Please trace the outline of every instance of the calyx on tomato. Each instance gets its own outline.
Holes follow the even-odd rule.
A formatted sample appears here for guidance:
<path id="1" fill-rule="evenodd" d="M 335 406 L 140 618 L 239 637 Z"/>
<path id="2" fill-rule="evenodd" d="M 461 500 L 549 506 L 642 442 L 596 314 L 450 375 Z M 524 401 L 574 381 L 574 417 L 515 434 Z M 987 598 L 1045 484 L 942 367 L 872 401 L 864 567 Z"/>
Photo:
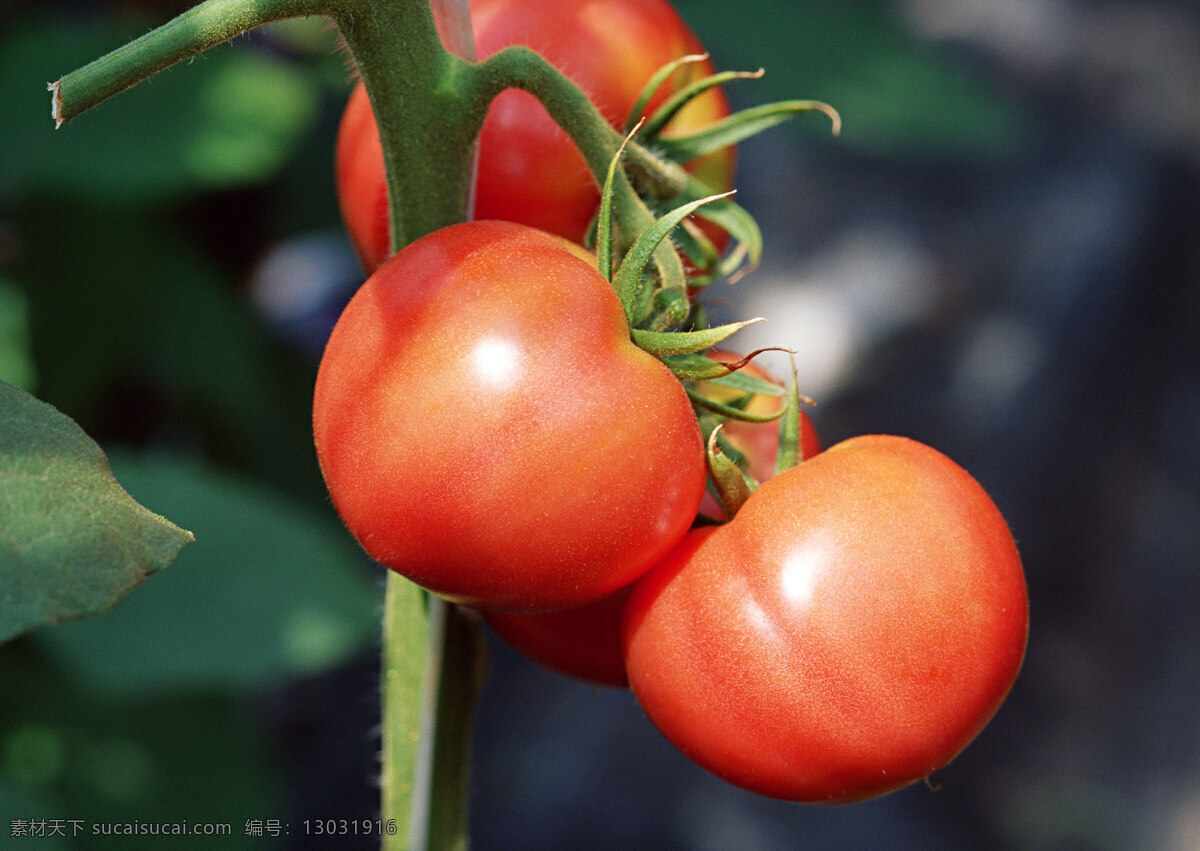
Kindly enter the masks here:
<path id="1" fill-rule="evenodd" d="M 693 530 L 668 557 L 635 585 L 626 608 L 624 647 L 629 682 L 646 713 L 670 741 L 703 767 L 738 786 L 775 798 L 828 803 L 864 800 L 902 787 L 945 766 L 979 733 L 1005 699 L 1022 663 L 1028 631 L 1028 602 L 1020 558 L 1005 520 L 979 484 L 949 458 L 923 444 L 896 436 L 864 436 L 842 442 L 762 483 L 729 524 Z"/>

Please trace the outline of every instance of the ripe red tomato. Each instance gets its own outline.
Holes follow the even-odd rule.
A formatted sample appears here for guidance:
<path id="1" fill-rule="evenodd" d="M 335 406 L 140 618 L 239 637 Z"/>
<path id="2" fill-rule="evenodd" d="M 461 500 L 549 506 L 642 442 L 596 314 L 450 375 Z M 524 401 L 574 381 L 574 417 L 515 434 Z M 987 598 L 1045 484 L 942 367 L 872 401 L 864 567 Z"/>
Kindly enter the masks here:
<path id="1" fill-rule="evenodd" d="M 472 222 L 442 229 L 413 243 L 381 266 L 354 296 L 331 335 L 317 377 L 314 399 L 314 432 L 318 458 L 333 501 L 343 520 L 371 556 L 449 600 L 484 607 L 536 610 L 590 603 L 639 577 L 679 540 L 692 521 L 705 486 L 706 469 L 700 429 L 682 386 L 663 364 L 634 345 L 620 304 L 610 284 L 592 267 L 563 246 L 561 239 L 507 222 Z"/>
<path id="2" fill-rule="evenodd" d="M 614 127 L 621 128 L 644 86 L 658 69 L 683 55 L 704 53 L 701 44 L 665 0 L 554 0 L 470 0 L 477 57 L 483 59 L 510 45 L 524 44 L 536 50 L 580 86 Z M 475 218 L 517 221 L 581 242 L 599 204 L 599 191 L 576 147 L 531 94 L 510 89 L 493 101 L 480 136 Z M 351 93 L 337 138 L 336 167 L 339 201 L 348 230 L 366 270 L 371 271 L 390 253 L 386 190 L 379 137 L 365 89 L 360 82 Z M 674 119 L 664 135 L 684 135 L 730 114 L 728 104 L 719 89 L 712 89 L 688 104 Z M 734 153 L 732 147 L 697 159 L 687 167 L 716 192 L 732 185 Z M 650 102 L 645 114 L 652 114 L 675 90 L 714 72 L 711 63 L 701 62 L 679 71 Z"/>
<path id="3" fill-rule="evenodd" d="M 557 672 L 592 683 L 623 688 L 628 686 L 621 644 L 621 627 L 630 585 L 595 602 L 584 606 L 545 612 L 523 613 L 519 612 L 483 611 L 482 616 L 497 635 L 521 654 Z"/>
<path id="4" fill-rule="evenodd" d="M 634 587 L 627 607 L 624 639 L 629 682 L 649 717 L 672 742 L 703 767 L 739 786 L 773 797 L 810 802 L 845 802 L 865 799 L 900 788 L 943 767 L 977 735 L 1005 698 L 1021 666 L 1027 637 L 1027 595 L 1020 558 L 1004 519 L 978 483 L 946 456 L 918 442 L 891 436 L 865 436 L 845 441 L 763 483 L 728 525 L 696 530 Z"/>

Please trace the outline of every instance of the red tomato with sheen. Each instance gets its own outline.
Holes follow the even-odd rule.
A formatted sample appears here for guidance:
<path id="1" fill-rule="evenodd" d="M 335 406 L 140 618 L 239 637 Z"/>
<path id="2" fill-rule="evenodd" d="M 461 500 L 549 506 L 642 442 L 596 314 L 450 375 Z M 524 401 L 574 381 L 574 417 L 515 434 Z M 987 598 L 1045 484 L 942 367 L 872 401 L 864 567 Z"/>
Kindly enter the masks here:
<path id="1" fill-rule="evenodd" d="M 477 56 L 482 60 L 508 46 L 521 44 L 534 49 L 578 84 L 615 128 L 622 128 L 644 85 L 662 66 L 685 55 L 704 53 L 703 47 L 669 4 L 660 0 L 470 0 Z M 599 190 L 578 150 L 531 94 L 509 89 L 493 101 L 480 136 L 475 218 L 521 222 L 581 243 L 599 204 Z M 389 253 L 388 212 L 382 154 L 377 130 L 364 87 L 359 83 L 352 93 L 343 116 L 336 147 L 336 169 L 339 199 L 346 226 L 367 271 L 375 269 Z M 663 135 L 685 135 L 730 114 L 728 104 L 719 89 L 712 89 L 688 104 L 673 120 Z M 731 147 L 692 161 L 687 167 L 716 193 L 732 185 L 734 153 Z M 707 60 L 677 72 L 649 103 L 645 114 L 651 115 L 675 91 L 714 72 Z"/>
<path id="2" fill-rule="evenodd" d="M 609 282 L 556 237 L 508 222 L 471 222 L 442 229 L 407 246 L 371 276 L 350 302 L 330 337 L 317 377 L 314 398 L 314 435 L 318 458 L 334 504 L 346 525 L 372 557 L 449 600 L 482 607 L 537 610 L 591 603 L 636 579 L 668 551 L 691 524 L 704 489 L 706 472 L 700 428 L 681 384 L 662 363 L 632 344 L 623 310 Z"/>
<path id="3" fill-rule="evenodd" d="M 595 684 L 624 688 L 628 686 L 621 643 L 621 628 L 630 585 L 589 605 L 547 612 L 523 613 L 519 612 L 483 611 L 482 616 L 495 633 L 509 645 L 526 657 L 557 672 Z"/>
<path id="4" fill-rule="evenodd" d="M 1027 593 L 1020 559 L 1008 527 L 990 498 L 969 474 L 936 450 L 902 437 L 866 436 L 847 440 L 763 483 L 728 525 L 693 530 L 664 561 L 634 586 L 627 608 L 624 641 L 629 682 L 648 715 L 670 741 L 706 769 L 745 789 L 788 800 L 831 803 L 862 800 L 896 790 L 943 767 L 981 731 L 1007 694 L 1022 663 L 1028 631 Z"/>

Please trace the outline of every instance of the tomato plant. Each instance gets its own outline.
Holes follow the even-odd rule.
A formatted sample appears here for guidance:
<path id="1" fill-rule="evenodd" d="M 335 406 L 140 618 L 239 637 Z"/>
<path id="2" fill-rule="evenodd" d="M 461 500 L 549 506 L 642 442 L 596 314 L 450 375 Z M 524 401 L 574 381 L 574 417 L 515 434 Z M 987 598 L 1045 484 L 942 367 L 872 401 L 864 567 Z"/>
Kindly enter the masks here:
<path id="1" fill-rule="evenodd" d="M 486 607 L 540 609 L 588 603 L 618 589 L 648 569 L 683 535 L 695 515 L 706 481 L 700 428 L 680 383 L 662 363 L 633 345 L 621 306 L 610 284 L 589 264 L 540 231 L 507 222 L 473 222 L 444 228 L 408 246 L 371 276 L 347 307 L 330 338 L 315 384 L 314 429 L 318 458 L 334 503 L 345 523 L 372 557 L 448 599 Z"/>
<path id="2" fill-rule="evenodd" d="M 613 127 L 623 127 L 644 86 L 663 65 L 686 55 L 704 53 L 703 48 L 672 7 L 662 0 L 610 0 L 601 5 L 583 0 L 470 0 L 477 55 L 483 59 L 508 46 L 520 44 L 532 47 L 581 86 Z M 579 151 L 533 95 L 510 89 L 493 100 L 480 136 L 475 217 L 521 222 L 581 242 L 599 205 L 599 190 Z M 367 271 L 375 268 L 389 253 L 388 206 L 380 139 L 365 88 L 361 83 L 354 88 L 343 115 L 336 146 L 336 170 L 339 200 L 346 226 Z M 729 115 L 729 107 L 720 89 L 713 88 L 691 101 L 674 117 L 663 136 L 682 135 Z M 731 146 L 696 159 L 688 168 L 715 191 L 725 191 L 732 183 L 734 151 Z M 713 72 L 712 64 L 705 60 L 682 67 L 647 103 L 644 114 L 652 114 L 674 91 Z M 718 231 L 705 229 L 719 243 Z"/>
<path id="3" fill-rule="evenodd" d="M 819 101 L 788 100 L 730 115 L 718 84 L 754 74 L 714 73 L 698 43 L 663 0 L 481 0 L 431 4 L 366 0 L 206 0 L 173 21 L 51 85 L 52 117 L 60 124 L 142 78 L 254 27 L 300 15 L 328 15 L 364 81 L 351 95 L 338 135 L 337 176 L 344 217 L 370 276 L 337 322 L 315 379 L 313 426 L 317 457 L 335 508 L 367 553 L 390 568 L 384 603 L 380 788 L 384 818 L 400 821 L 390 847 L 446 847 L 464 844 L 468 732 L 480 657 L 476 620 L 445 600 L 479 607 L 496 631 L 535 659 L 579 677 L 631 686 L 652 720 L 684 751 L 721 777 L 766 795 L 809 801 L 855 801 L 901 787 L 952 760 L 994 713 L 1021 665 L 1027 633 L 1027 604 L 1020 560 L 1004 520 L 975 480 L 938 452 L 900 437 L 857 437 L 822 453 L 794 386 L 778 423 L 715 422 L 776 412 L 772 387 L 752 374 L 733 376 L 700 355 L 749 322 L 707 327 L 687 295 L 760 260 L 763 235 L 751 216 L 728 198 L 735 143 L 794 115 L 821 110 L 839 127 L 838 113 Z M 694 214 L 726 229 L 738 246 L 720 259 L 703 240 L 679 239 L 694 274 L 663 239 Z M 690 532 L 709 475 L 733 519 Z M 464 34 L 471 13 L 479 63 L 468 39 L 443 42 L 438 29 Z M 479 148 L 475 222 L 468 224 L 475 143 Z M 596 260 L 579 247 L 596 218 Z M 755 490 L 732 460 L 732 448 L 761 486 Z M 598 185 L 605 185 L 604 215 L 597 217 Z M 428 598 L 404 576 L 445 599 Z"/>
<path id="4" fill-rule="evenodd" d="M 696 530 L 633 589 L 627 609 L 624 638 L 629 682 L 650 718 L 681 750 L 707 769 L 738 785 L 773 797 L 812 802 L 860 801 L 901 787 L 940 769 L 964 748 L 994 714 L 1013 682 L 1022 661 L 1027 635 L 1027 598 L 1021 563 L 1010 532 L 993 502 L 969 474 L 936 450 L 902 437 L 866 436 L 845 441 L 763 483 L 728 525 Z"/>

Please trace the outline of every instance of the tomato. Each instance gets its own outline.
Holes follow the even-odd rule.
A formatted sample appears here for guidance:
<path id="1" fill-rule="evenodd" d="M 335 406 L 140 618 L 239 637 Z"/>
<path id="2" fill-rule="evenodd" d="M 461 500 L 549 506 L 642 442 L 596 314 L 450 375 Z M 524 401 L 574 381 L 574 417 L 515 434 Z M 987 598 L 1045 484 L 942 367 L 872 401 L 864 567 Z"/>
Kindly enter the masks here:
<path id="1" fill-rule="evenodd" d="M 765 482 L 727 525 L 694 530 L 663 562 L 635 585 L 627 605 L 624 641 L 629 682 L 645 711 L 666 737 L 696 762 L 732 783 L 768 796 L 805 802 L 854 802 L 898 789 L 943 767 L 977 735 L 1005 698 L 1022 663 L 1028 630 L 1027 594 L 1020 558 L 1008 527 L 991 499 L 971 476 L 940 452 L 914 441 L 890 435 L 849 439 Z"/>
<path id="2" fill-rule="evenodd" d="M 621 627 L 630 585 L 593 603 L 584 606 L 545 612 L 524 613 L 495 611 L 482 611 L 483 618 L 498 636 L 523 655 L 544 666 L 563 674 L 595 684 L 624 688 L 628 686 L 621 644 Z"/>
<path id="3" fill-rule="evenodd" d="M 531 46 L 577 83 L 614 127 L 622 128 L 642 89 L 658 69 L 683 55 L 703 53 L 703 48 L 672 7 L 662 0 L 554 0 L 472 0 L 470 6 L 477 54 L 481 60 L 510 45 Z M 510 89 L 493 101 L 480 136 L 475 217 L 523 222 L 581 243 L 598 206 L 600 193 L 578 150 L 531 94 Z M 337 137 L 336 167 L 339 201 L 348 231 L 367 271 L 373 270 L 389 253 L 386 187 L 378 133 L 364 87 L 359 82 L 350 96 Z M 664 136 L 684 135 L 730 114 L 728 104 L 719 89 L 712 89 L 688 104 L 673 120 Z M 732 185 L 734 152 L 732 147 L 697 159 L 687 167 L 715 191 L 724 191 Z M 652 114 L 675 90 L 714 72 L 707 60 L 677 72 L 650 102 L 645 114 Z"/>
<path id="4" fill-rule="evenodd" d="M 377 270 L 351 300 L 331 335 L 318 372 L 314 396 L 314 434 L 318 459 L 336 510 L 370 556 L 450 600 L 483 607 L 533 610 L 587 604 L 636 579 L 679 540 L 693 520 L 707 476 L 700 428 L 682 386 L 662 363 L 632 344 L 623 310 L 609 282 L 555 237 L 513 223 L 480 221 L 444 228 L 409 245 Z"/>

